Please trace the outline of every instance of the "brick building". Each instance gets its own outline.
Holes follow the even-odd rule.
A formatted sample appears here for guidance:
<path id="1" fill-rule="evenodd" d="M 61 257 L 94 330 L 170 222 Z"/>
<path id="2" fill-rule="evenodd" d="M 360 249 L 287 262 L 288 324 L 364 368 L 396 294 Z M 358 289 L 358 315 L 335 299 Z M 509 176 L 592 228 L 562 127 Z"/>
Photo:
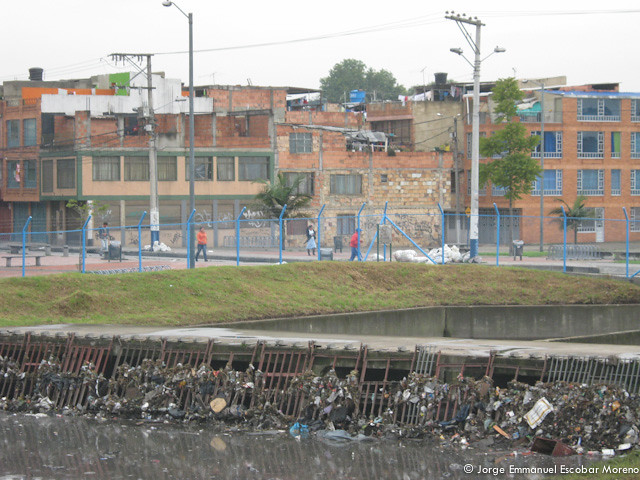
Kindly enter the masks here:
<path id="1" fill-rule="evenodd" d="M 326 204 L 326 238 L 353 233 L 353 217 L 365 202 L 367 215 L 379 214 L 388 200 L 393 214 L 424 213 L 425 218 L 412 226 L 408 233 L 423 238 L 428 244 L 437 243 L 439 236 L 439 217 L 426 215 L 438 213 L 437 205 L 452 209 L 451 185 L 452 153 L 445 151 L 435 152 L 405 151 L 392 135 L 386 145 L 362 143 L 355 149 L 349 135 L 371 128 L 361 113 L 341 111 L 320 101 L 291 102 L 288 98 L 318 91 L 284 87 L 204 86 L 195 88 L 195 177 L 196 221 L 234 220 L 261 188 L 258 179 L 272 179 L 278 170 L 289 176 L 305 175 L 304 189 L 313 195 L 309 216 Z M 65 206 L 69 199 L 107 203 L 110 209 L 89 228 L 105 220 L 116 227 L 136 225 L 143 211 L 149 211 L 149 112 L 145 80 L 118 73 L 65 82 L 4 82 L 1 109 L 2 182 L 0 186 L 0 219 L 4 232 L 20 232 L 28 216 L 32 216 L 31 232 L 42 232 L 42 239 L 54 244 L 73 242 L 80 233 L 44 234 L 79 228 L 82 224 L 76 213 Z M 161 225 L 185 223 L 188 215 L 188 191 L 189 119 L 184 89 L 178 81 L 153 74 L 153 107 L 157 154 L 158 195 Z M 184 246 L 184 232 L 178 227 L 161 227 L 160 241 L 170 246 Z M 225 232 L 214 230 L 213 245 L 225 245 Z M 122 241 L 127 244 L 129 235 L 122 228 Z M 372 228 L 377 221 L 371 219 L 365 228 Z M 303 227 L 292 222 L 293 232 Z"/>
<path id="2" fill-rule="evenodd" d="M 544 121 L 544 179 L 543 202 L 544 214 L 543 235 L 545 244 L 563 242 L 562 224 L 550 211 L 562 205 L 561 200 L 572 206 L 578 195 L 586 196 L 586 206 L 593 209 L 593 219 L 582 221 L 577 231 L 578 243 L 607 242 L 624 242 L 626 237 L 626 224 L 622 207 L 626 207 L 630 220 L 631 240 L 640 240 L 640 191 L 640 98 L 640 93 L 621 93 L 617 84 L 584 85 L 577 87 L 565 86 L 563 77 L 544 80 L 545 109 L 541 112 L 541 88 L 528 82 L 521 84 L 527 97 L 517 120 L 526 125 L 532 135 L 540 135 L 542 118 Z M 534 183 L 531 194 L 514 202 L 517 217 L 517 236 L 527 243 L 535 244 L 540 242 L 540 187 L 541 181 Z M 480 213 L 494 213 L 494 202 L 503 213 L 507 214 L 508 201 L 504 198 L 502 189 L 488 185 L 479 192 Z M 489 135 L 501 126 L 494 123 L 491 96 L 482 96 L 480 136 Z M 480 227 L 480 242 L 495 242 L 495 220 L 487 219 Z M 465 172 L 469 173 L 471 158 L 471 122 L 466 122 Z M 539 145 L 532 154 L 532 158 L 541 158 L 541 149 Z M 572 231 L 567 241 L 574 241 Z M 501 242 L 506 242 L 508 238 L 501 236 Z"/>

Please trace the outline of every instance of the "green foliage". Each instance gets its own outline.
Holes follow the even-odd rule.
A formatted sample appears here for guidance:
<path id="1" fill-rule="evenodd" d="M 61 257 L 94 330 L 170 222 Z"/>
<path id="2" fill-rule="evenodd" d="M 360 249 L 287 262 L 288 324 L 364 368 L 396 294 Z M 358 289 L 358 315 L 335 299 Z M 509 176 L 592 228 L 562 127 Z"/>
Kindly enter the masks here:
<path id="1" fill-rule="evenodd" d="M 640 304 L 640 287 L 613 279 L 574 277 L 560 273 L 518 268 L 483 266 L 479 276 L 477 265 L 458 265 L 444 268 L 415 264 L 380 262 L 294 262 L 285 265 L 245 266 L 240 268 L 233 266 L 110 275 L 63 274 L 35 277 L 0 279 L 0 326 L 58 323 L 86 323 L 120 325 L 197 325 L 265 318 L 276 318 L 357 311 L 370 311 L 444 305 L 548 305 L 583 304 L 587 301 L 600 304 Z"/>
<path id="2" fill-rule="evenodd" d="M 71 199 L 66 203 L 66 207 L 73 210 L 77 212 L 81 218 L 83 222 L 88 218 L 89 214 L 103 219 L 110 207 L 109 205 L 98 201 L 94 201 L 90 203 L 83 201 L 78 202 L 77 200 Z"/>
<path id="3" fill-rule="evenodd" d="M 537 160 L 531 158 L 531 153 L 539 141 L 538 137 L 528 135 L 525 127 L 518 122 L 514 122 L 513 118 L 517 113 L 517 104 L 523 96 L 514 78 L 500 79 L 494 88 L 492 99 L 495 103 L 494 112 L 497 116 L 499 122 L 504 123 L 504 127 L 496 132 L 490 137 L 480 138 L 480 153 L 490 159 L 479 167 L 479 183 L 483 185 L 490 181 L 492 185 L 504 187 L 505 195 L 509 202 L 510 215 L 513 216 L 513 202 L 530 193 L 534 181 L 541 175 L 542 171 Z M 513 225 L 510 230 L 510 236 L 513 241 Z M 499 158 L 492 159 L 495 155 Z"/>
<path id="4" fill-rule="evenodd" d="M 574 243 L 577 243 L 577 230 L 583 220 L 589 218 L 593 218 L 595 215 L 595 210 L 586 206 L 587 197 L 579 195 L 571 206 L 565 201 L 561 199 L 556 199 L 565 205 L 565 213 L 567 217 L 567 227 L 574 230 Z M 560 217 L 560 225 L 562 229 L 564 222 L 563 217 L 562 207 L 557 207 L 550 212 L 551 215 L 556 215 Z"/>
<path id="5" fill-rule="evenodd" d="M 406 94 L 405 88 L 398 84 L 393 74 L 386 69 L 375 70 L 366 66 L 363 61 L 352 59 L 346 59 L 333 66 L 328 75 L 320 80 L 320 85 L 324 96 L 330 103 L 337 103 L 347 100 L 343 97 L 352 90 L 361 89 L 371 96 L 375 93 L 377 100 L 390 100 L 397 99 L 398 95 Z"/>
<path id="6" fill-rule="evenodd" d="M 263 180 L 259 180 L 255 183 L 260 183 L 264 185 L 263 189 L 256 195 L 255 200 L 257 208 L 263 209 L 268 213 L 271 218 L 279 218 L 285 205 L 288 205 L 283 218 L 293 217 L 301 209 L 305 207 L 310 203 L 311 199 L 309 195 L 298 193 L 298 189 L 304 178 L 303 174 L 298 176 L 289 184 L 284 174 L 280 171 L 273 181 Z"/>

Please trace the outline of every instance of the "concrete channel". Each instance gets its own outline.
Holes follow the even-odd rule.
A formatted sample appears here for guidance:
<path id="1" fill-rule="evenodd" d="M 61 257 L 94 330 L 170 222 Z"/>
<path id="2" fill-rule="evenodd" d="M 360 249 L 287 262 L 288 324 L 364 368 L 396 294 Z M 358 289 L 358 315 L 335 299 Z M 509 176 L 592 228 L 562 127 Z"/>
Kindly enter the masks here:
<path id="1" fill-rule="evenodd" d="M 80 325 L 61 325 L 14 328 L 0 331 L 0 370 L 13 373 L 0 378 L 0 398 L 28 397 L 37 392 L 39 372 L 43 365 L 65 381 L 47 384 L 54 389 L 49 395 L 59 408 L 86 404 L 93 394 L 89 382 L 78 380 L 89 371 L 106 381 L 121 375 L 122 369 L 154 364 L 166 370 L 188 368 L 193 371 L 203 366 L 214 371 L 259 371 L 261 380 L 228 401 L 240 405 L 250 405 L 258 398 L 270 398 L 286 415 L 298 416 L 307 401 L 297 393 L 292 396 L 290 387 L 295 380 L 309 374 L 321 376 L 331 372 L 339 378 L 351 377 L 357 388 L 357 399 L 361 411 L 383 411 L 388 400 L 383 393 L 409 376 L 417 374 L 448 383 L 460 377 L 491 378 L 495 385 L 505 385 L 512 380 L 533 384 L 538 381 L 565 381 L 589 384 L 608 383 L 623 387 L 630 393 L 640 393 L 640 346 L 631 344 L 636 338 L 628 332 L 636 332 L 638 305 L 601 306 L 503 307 L 442 307 L 271 320 L 213 327 L 163 328 Z M 446 420 L 456 413 L 456 396 L 442 399 L 438 409 L 440 420 Z M 177 400 L 184 409 L 199 393 L 185 389 Z M 200 402 L 208 402 L 224 386 L 216 380 Z M 581 343 L 580 336 L 592 342 L 614 338 L 619 344 Z M 411 412 L 401 413 L 398 423 L 412 423 Z"/>

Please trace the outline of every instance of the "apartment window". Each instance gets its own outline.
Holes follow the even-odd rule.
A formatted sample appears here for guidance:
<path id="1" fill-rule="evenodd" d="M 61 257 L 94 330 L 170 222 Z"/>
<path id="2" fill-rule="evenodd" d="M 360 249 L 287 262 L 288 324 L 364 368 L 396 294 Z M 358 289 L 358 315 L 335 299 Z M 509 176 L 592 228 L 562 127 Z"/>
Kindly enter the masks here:
<path id="1" fill-rule="evenodd" d="M 593 196 L 600 196 L 604 194 L 604 170 L 598 169 L 582 169 L 577 171 L 577 191 L 578 195 Z"/>
<path id="2" fill-rule="evenodd" d="M 194 181 L 208 181 L 213 180 L 213 157 L 194 157 Z M 185 167 L 185 177 L 188 182 L 190 178 L 189 160 L 187 160 Z"/>
<path id="3" fill-rule="evenodd" d="M 577 117 L 579 121 L 615 122 L 620 121 L 621 104 L 619 99 L 593 98 L 583 98 L 578 100 L 578 110 Z"/>
<path id="4" fill-rule="evenodd" d="M 640 170 L 635 170 L 635 169 L 630 171 L 630 176 L 631 195 L 640 195 Z"/>
<path id="5" fill-rule="evenodd" d="M 604 157 L 604 132 L 579 131 L 578 134 L 578 158 L 597 158 L 599 159 Z"/>
<path id="6" fill-rule="evenodd" d="M 334 174 L 330 176 L 330 194 L 347 195 L 358 195 L 362 194 L 362 175 L 356 174 Z"/>
<path id="7" fill-rule="evenodd" d="M 7 147 L 9 148 L 20 147 L 20 141 L 19 120 L 7 120 L 6 125 Z"/>
<path id="8" fill-rule="evenodd" d="M 36 164 L 36 160 L 25 160 L 23 163 L 23 167 L 25 176 L 25 180 L 24 187 L 27 188 L 37 188 L 37 177 Z"/>
<path id="9" fill-rule="evenodd" d="M 620 158 L 621 152 L 621 132 L 611 132 L 611 158 Z"/>
<path id="10" fill-rule="evenodd" d="M 631 121 L 636 122 L 640 122 L 640 100 L 636 99 L 632 99 L 631 102 Z"/>
<path id="11" fill-rule="evenodd" d="M 105 157 L 93 157 L 92 162 L 92 167 L 93 181 L 120 181 L 120 156 L 107 156 Z"/>
<path id="12" fill-rule="evenodd" d="M 562 158 L 562 146 L 563 136 L 561 131 L 552 131 L 550 132 L 545 132 L 544 139 L 544 158 Z M 541 143 L 537 144 L 531 156 L 534 158 L 540 158 L 542 147 Z M 538 131 L 533 131 L 531 135 L 540 136 L 542 132 Z"/>
<path id="13" fill-rule="evenodd" d="M 239 157 L 238 172 L 238 179 L 241 181 L 253 181 L 261 179 L 265 180 L 269 180 L 269 157 L 263 157 Z"/>
<path id="14" fill-rule="evenodd" d="M 563 188 L 563 170 L 550 169 L 548 170 L 544 170 L 543 174 L 544 194 L 546 196 L 561 196 Z M 532 192 L 533 196 L 540 196 L 540 176 L 538 179 L 534 181 Z"/>
<path id="15" fill-rule="evenodd" d="M 24 146 L 35 146 L 37 143 L 36 119 L 24 119 L 23 122 L 24 142 Z"/>
<path id="16" fill-rule="evenodd" d="M 640 207 L 631 207 L 629 212 L 630 214 L 630 231 L 633 232 L 640 232 Z"/>
<path id="17" fill-rule="evenodd" d="M 42 179 L 42 193 L 49 193 L 53 192 L 53 160 L 43 160 L 42 163 L 41 177 Z"/>
<path id="18" fill-rule="evenodd" d="M 632 132 L 631 135 L 631 150 L 630 154 L 632 159 L 640 159 L 640 132 Z"/>
<path id="19" fill-rule="evenodd" d="M 287 186 L 291 186 L 295 182 L 298 177 L 301 177 L 301 180 L 295 193 L 300 194 L 312 196 L 314 195 L 314 172 L 286 172 L 284 174 L 286 181 Z"/>
<path id="20" fill-rule="evenodd" d="M 336 231 L 337 235 L 351 235 L 355 232 L 356 226 L 356 218 L 352 215 L 347 214 L 337 215 L 337 227 Z"/>
<path id="21" fill-rule="evenodd" d="M 57 159 L 57 189 L 66 189 L 75 188 L 76 183 L 75 180 L 76 175 L 75 168 L 75 159 Z"/>
<path id="22" fill-rule="evenodd" d="M 295 132 L 289 134 L 289 143 L 290 153 L 312 153 L 312 134 L 310 133 Z"/>
<path id="23" fill-rule="evenodd" d="M 234 157 L 217 157 L 217 181 L 235 181 L 235 172 Z"/>
<path id="24" fill-rule="evenodd" d="M 621 196 L 621 169 L 611 169 L 611 196 Z"/>
<path id="25" fill-rule="evenodd" d="M 149 157 L 139 156 L 141 157 L 124 157 L 124 181 L 149 181 Z"/>
<path id="26" fill-rule="evenodd" d="M 507 190 L 506 187 L 496 185 L 492 185 L 491 195 L 494 196 L 503 196 L 505 195 Z"/>
<path id="27" fill-rule="evenodd" d="M 604 217 L 604 207 L 597 207 L 595 208 L 589 209 L 589 218 L 584 219 L 579 221 L 577 232 L 580 233 L 594 233 L 596 230 L 597 225 L 602 228 L 602 224 Z"/>
<path id="28" fill-rule="evenodd" d="M 22 173 L 20 162 L 16 161 L 7 161 L 7 170 L 8 174 L 7 181 L 7 189 L 15 189 L 20 188 L 21 183 Z"/>
<path id="29" fill-rule="evenodd" d="M 162 156 L 157 158 L 157 175 L 158 181 L 177 181 L 177 157 L 173 156 Z"/>

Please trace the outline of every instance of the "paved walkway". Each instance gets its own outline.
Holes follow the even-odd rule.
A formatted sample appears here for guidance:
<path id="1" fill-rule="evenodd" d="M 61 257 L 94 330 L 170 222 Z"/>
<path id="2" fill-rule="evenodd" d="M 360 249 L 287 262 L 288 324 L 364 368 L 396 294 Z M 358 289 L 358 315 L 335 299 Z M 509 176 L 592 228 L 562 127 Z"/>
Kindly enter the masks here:
<path id="1" fill-rule="evenodd" d="M 616 262 L 612 259 L 614 253 L 623 258 L 625 249 L 624 244 L 606 244 L 611 248 L 605 259 L 589 260 L 568 260 L 566 266 L 569 273 L 601 274 L 623 277 L 627 276 L 627 267 L 625 263 Z M 41 266 L 35 266 L 34 258 L 26 258 L 25 275 L 30 276 L 82 271 L 82 259 L 78 251 L 71 251 L 67 257 L 54 248 L 52 255 L 41 257 Z M 518 266 L 563 271 L 563 261 L 544 257 L 525 257 L 515 260 L 509 256 L 501 256 L 496 263 L 495 247 L 486 247 L 479 250 L 483 265 Z M 140 264 L 137 249 L 124 249 L 122 261 L 104 260 L 98 253 L 88 253 L 84 259 L 85 271 L 108 270 L 116 271 L 128 269 L 137 270 Z M 166 252 L 142 252 L 142 266 L 146 268 L 161 268 L 182 269 L 187 268 L 186 249 L 179 248 Z M 277 264 L 280 260 L 280 255 L 277 249 L 270 250 L 262 249 L 241 249 L 239 266 L 262 265 L 266 263 Z M 202 258 L 196 264 L 196 268 L 225 265 L 237 265 L 236 250 L 227 248 L 208 249 L 208 262 L 204 262 Z M 310 262 L 319 260 L 317 256 L 310 256 L 302 249 L 282 251 L 282 262 Z M 0 259 L 0 277 L 22 276 L 22 258 L 14 258 L 11 267 L 6 267 L 5 262 Z M 333 261 L 349 261 L 350 249 L 345 249 L 341 252 L 333 252 Z M 628 275 L 632 276 L 640 270 L 640 264 L 629 264 Z M 8 255 L 8 247 L 0 245 L 0 256 Z M 375 250 L 371 251 L 369 261 L 375 261 Z M 40 252 L 36 251 L 28 254 L 44 255 L 44 251 Z M 640 245 L 633 250 L 640 252 Z"/>

